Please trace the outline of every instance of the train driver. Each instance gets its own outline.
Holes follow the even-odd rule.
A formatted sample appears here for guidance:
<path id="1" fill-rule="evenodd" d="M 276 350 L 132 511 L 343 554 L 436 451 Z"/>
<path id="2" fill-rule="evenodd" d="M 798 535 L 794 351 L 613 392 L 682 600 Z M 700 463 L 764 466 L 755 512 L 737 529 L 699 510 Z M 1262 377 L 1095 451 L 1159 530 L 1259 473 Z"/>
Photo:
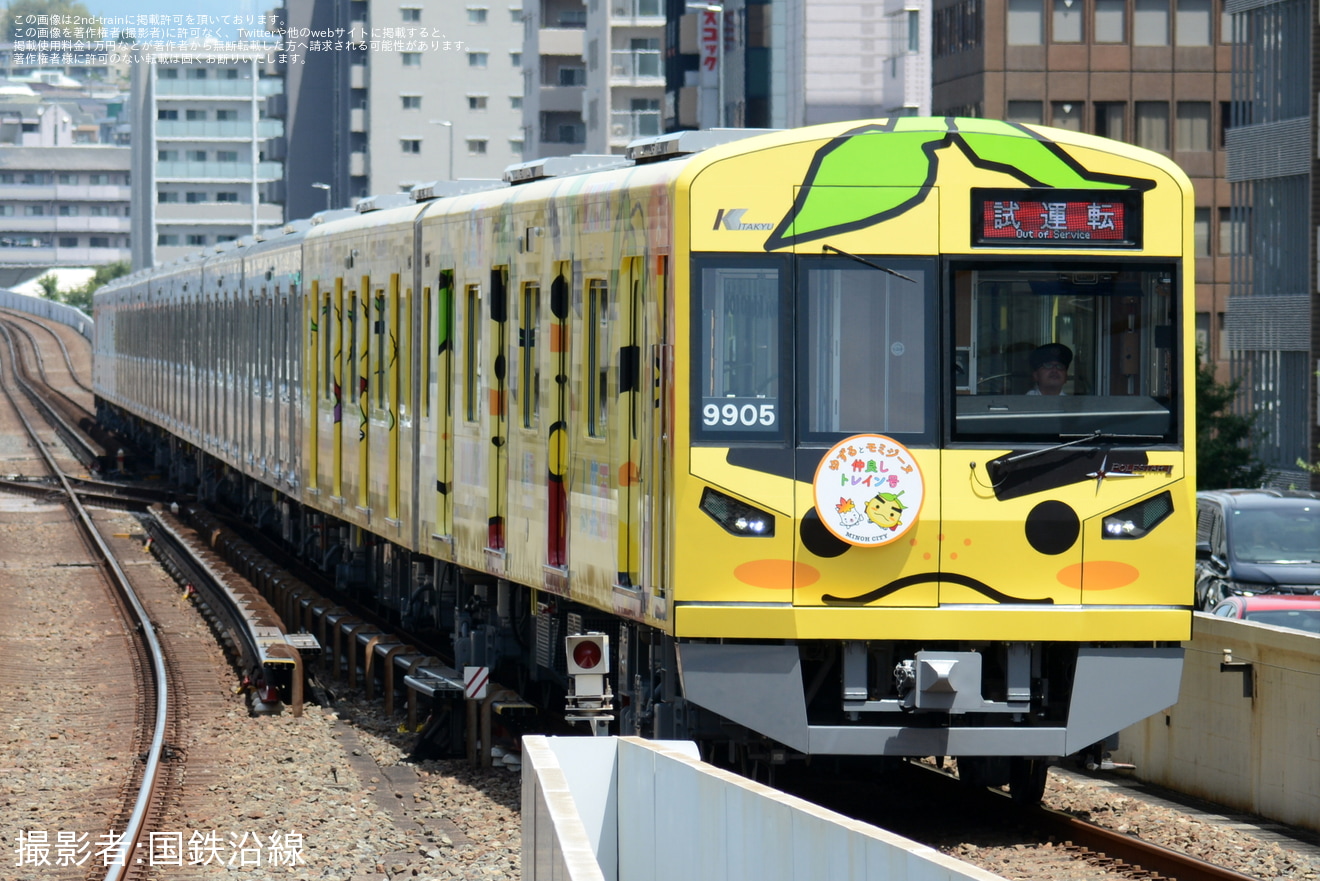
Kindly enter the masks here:
<path id="1" fill-rule="evenodd" d="M 1065 395 L 1063 388 L 1068 380 L 1068 369 L 1074 356 L 1068 346 L 1059 343 L 1050 343 L 1037 347 L 1031 354 L 1029 360 L 1034 385 L 1027 395 Z"/>

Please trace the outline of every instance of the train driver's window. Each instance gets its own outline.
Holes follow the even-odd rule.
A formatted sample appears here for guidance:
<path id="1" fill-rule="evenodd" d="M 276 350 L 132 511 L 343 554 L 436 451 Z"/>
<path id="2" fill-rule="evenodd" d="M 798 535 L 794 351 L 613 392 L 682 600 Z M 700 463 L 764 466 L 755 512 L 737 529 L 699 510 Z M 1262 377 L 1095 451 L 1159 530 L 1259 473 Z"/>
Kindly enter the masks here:
<path id="1" fill-rule="evenodd" d="M 1171 439 L 1178 428 L 1173 393 L 1179 354 L 1175 349 L 1177 316 L 1173 266 L 1152 262 L 1060 261 L 1049 263 L 1003 263 L 956 268 L 953 274 L 954 322 L 952 388 L 955 404 L 955 437 L 964 440 L 1036 436 L 1043 440 L 1094 432 Z"/>

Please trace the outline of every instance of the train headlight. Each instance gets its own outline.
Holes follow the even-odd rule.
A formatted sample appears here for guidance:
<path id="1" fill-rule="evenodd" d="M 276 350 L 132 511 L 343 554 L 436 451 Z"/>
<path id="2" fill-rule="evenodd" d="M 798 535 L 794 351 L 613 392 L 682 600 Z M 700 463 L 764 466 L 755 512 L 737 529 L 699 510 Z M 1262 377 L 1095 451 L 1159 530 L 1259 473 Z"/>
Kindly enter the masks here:
<path id="1" fill-rule="evenodd" d="M 1166 491 L 1122 510 L 1104 517 L 1102 523 L 1102 537 L 1106 539 L 1137 539 L 1145 536 L 1172 513 L 1173 505 L 1171 493 Z"/>
<path id="2" fill-rule="evenodd" d="M 774 536 L 775 520 L 774 515 L 707 487 L 703 491 L 700 506 L 701 510 L 713 519 L 723 528 L 732 534 L 747 537 L 770 537 Z"/>

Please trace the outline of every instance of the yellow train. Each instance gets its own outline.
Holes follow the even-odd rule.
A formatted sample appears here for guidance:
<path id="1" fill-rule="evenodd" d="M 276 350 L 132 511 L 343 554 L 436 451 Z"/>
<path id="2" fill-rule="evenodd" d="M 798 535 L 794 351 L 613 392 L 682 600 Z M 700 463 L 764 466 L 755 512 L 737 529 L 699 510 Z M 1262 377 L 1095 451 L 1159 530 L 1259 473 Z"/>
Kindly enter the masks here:
<path id="1" fill-rule="evenodd" d="M 613 637 L 605 656 L 621 734 L 730 739 L 748 755 L 958 756 L 963 773 L 1032 795 L 1050 758 L 1073 753 L 1176 701 L 1183 639 L 1190 637 L 1194 499 L 1192 186 L 1167 157 L 1089 135 L 978 119 L 891 118 L 772 132 L 686 132 L 632 145 L 627 157 L 567 157 L 512 167 L 501 185 L 443 184 L 373 201 L 123 279 L 96 296 L 96 386 L 105 418 L 152 441 L 158 463 L 204 495 L 238 502 L 363 600 L 411 627 L 446 634 L 460 664 L 519 664 L 525 691 L 566 682 L 562 636 L 591 629 Z"/>

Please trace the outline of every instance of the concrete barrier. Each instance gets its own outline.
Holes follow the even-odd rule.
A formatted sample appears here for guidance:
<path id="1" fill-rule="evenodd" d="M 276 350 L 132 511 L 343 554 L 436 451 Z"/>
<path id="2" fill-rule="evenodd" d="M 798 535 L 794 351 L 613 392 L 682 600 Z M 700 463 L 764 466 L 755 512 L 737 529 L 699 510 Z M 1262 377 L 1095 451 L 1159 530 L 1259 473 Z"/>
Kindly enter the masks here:
<path id="1" fill-rule="evenodd" d="M 835 881 L 997 881 L 995 875 L 888 832 L 816 806 L 700 761 L 693 744 L 622 738 L 558 738 L 530 736 L 523 739 L 522 881 L 703 881 L 788 881 L 825 878 Z"/>
<path id="2" fill-rule="evenodd" d="M 1320 635 L 1196 614 L 1192 640 L 1188 643 L 1178 704 L 1122 732 L 1114 759 L 1134 764 L 1140 779 L 1277 821 L 1320 831 Z"/>
<path id="3" fill-rule="evenodd" d="M 92 340 L 92 319 L 75 307 L 40 297 L 24 295 L 7 289 L 0 289 L 0 308 L 11 309 L 54 320 L 72 327 L 89 340 Z"/>

